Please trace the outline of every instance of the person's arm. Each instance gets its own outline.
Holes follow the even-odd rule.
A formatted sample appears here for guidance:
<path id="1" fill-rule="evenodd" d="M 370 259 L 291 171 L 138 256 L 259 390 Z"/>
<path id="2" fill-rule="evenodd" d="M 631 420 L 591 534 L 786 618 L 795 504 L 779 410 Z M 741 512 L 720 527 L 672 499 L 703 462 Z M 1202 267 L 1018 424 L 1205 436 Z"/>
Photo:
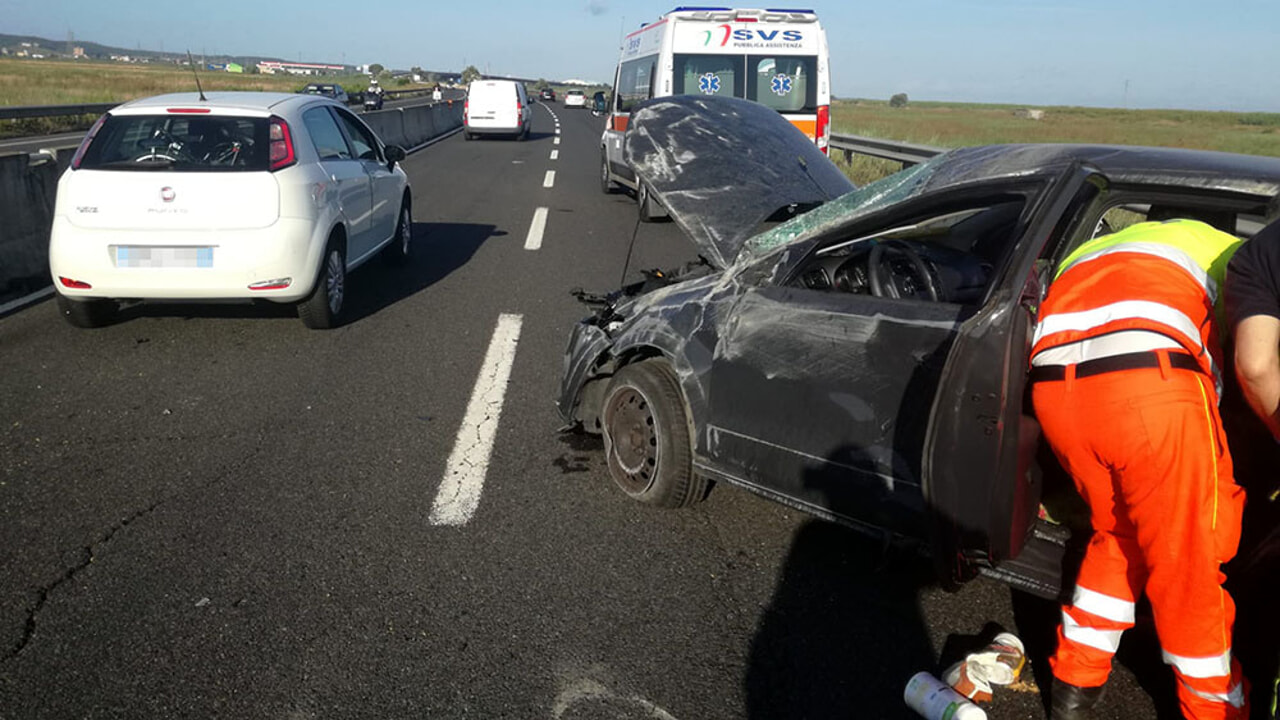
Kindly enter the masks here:
<path id="1" fill-rule="evenodd" d="M 1267 426 L 1275 438 L 1280 442 L 1280 318 L 1267 315 L 1254 315 L 1240 320 L 1235 329 L 1235 369 L 1244 394 L 1252 410 Z"/>

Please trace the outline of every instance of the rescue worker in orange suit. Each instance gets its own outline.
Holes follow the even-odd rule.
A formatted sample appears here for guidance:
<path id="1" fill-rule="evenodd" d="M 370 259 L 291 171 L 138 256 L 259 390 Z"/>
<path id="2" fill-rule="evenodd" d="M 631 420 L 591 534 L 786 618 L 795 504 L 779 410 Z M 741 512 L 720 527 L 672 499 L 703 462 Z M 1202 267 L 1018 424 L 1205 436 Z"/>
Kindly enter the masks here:
<path id="1" fill-rule="evenodd" d="M 1070 602 L 1063 607 L 1056 651 L 1052 657 L 1051 719 L 1087 718 L 1100 697 L 1123 632 L 1134 624 L 1135 602 L 1145 593 L 1150 602 L 1165 662 L 1173 667 L 1182 713 L 1193 720 L 1247 717 L 1247 688 L 1230 648 L 1235 609 L 1220 567 L 1237 552 L 1245 492 L 1236 484 L 1218 410 L 1222 358 L 1218 297 L 1228 262 L 1242 241 L 1197 220 L 1142 223 L 1087 242 L 1064 259 L 1039 311 L 1031 355 L 1032 401 L 1046 439 L 1088 505 L 1093 530 Z"/>

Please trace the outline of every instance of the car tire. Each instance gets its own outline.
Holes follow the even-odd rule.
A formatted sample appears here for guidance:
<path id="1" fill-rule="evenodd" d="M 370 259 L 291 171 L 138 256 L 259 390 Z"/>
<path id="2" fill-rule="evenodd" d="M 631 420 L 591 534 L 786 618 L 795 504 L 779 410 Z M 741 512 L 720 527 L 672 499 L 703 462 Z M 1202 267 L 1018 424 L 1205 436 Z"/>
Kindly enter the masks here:
<path id="1" fill-rule="evenodd" d="M 79 328 L 96 328 L 110 324 L 117 314 L 118 306 L 113 300 L 73 300 L 59 293 L 55 293 L 58 312 L 70 325 Z"/>
<path id="2" fill-rule="evenodd" d="M 304 325 L 311 329 L 329 329 L 338 326 L 345 301 L 346 270 L 344 254 L 340 243 L 334 238 L 330 238 L 325 250 L 313 289 L 309 296 L 298 304 L 298 314 Z"/>
<path id="3" fill-rule="evenodd" d="M 464 130 L 464 139 L 467 141 L 471 141 L 474 139 L 474 135 L 469 131 Z"/>
<path id="4" fill-rule="evenodd" d="M 656 202 L 650 195 L 649 190 L 645 184 L 641 182 L 637 188 L 636 195 L 638 207 L 639 221 L 645 223 L 652 223 L 657 221 L 661 216 L 658 211 L 656 206 Z"/>
<path id="5" fill-rule="evenodd" d="M 613 194 L 618 191 L 619 185 L 611 179 L 608 161 L 607 153 L 602 147 L 601 156 L 601 169 L 600 173 L 601 189 L 604 194 Z"/>
<path id="6" fill-rule="evenodd" d="M 389 266 L 400 267 L 408 264 L 412 258 L 413 228 L 410 202 L 406 199 L 402 204 L 394 238 L 382 249 L 381 254 L 384 262 Z"/>
<path id="7" fill-rule="evenodd" d="M 606 391 L 601 414 L 605 450 L 609 473 L 620 489 L 635 500 L 658 507 L 675 508 L 687 506 L 702 500 L 706 493 L 707 481 L 693 473 L 692 435 L 683 395 L 674 372 L 663 360 L 647 360 L 624 367 L 615 374 Z"/>

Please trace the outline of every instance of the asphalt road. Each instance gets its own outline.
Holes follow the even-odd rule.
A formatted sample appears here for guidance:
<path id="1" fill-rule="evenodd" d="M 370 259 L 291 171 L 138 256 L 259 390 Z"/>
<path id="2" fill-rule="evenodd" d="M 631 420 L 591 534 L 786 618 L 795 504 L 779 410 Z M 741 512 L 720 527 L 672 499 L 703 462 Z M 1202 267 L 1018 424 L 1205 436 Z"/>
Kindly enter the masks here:
<path id="1" fill-rule="evenodd" d="M 288 307 L 143 305 L 104 330 L 73 330 L 46 301 L 0 321 L 0 718 L 199 717 L 308 718 L 906 718 L 901 689 L 916 670 L 935 670 L 993 622 L 1019 633 L 1032 646 L 1034 677 L 1019 690 L 1003 690 L 987 712 L 992 720 L 1045 716 L 1033 678 L 1043 678 L 1055 608 L 982 578 L 951 595 L 932 584 L 927 562 L 740 491 L 718 486 L 704 504 L 682 511 L 647 510 L 623 497 L 606 475 L 598 442 L 558 435 L 554 403 L 568 330 L 587 311 L 567 294 L 574 286 L 603 291 L 617 287 L 637 213 L 628 195 L 602 195 L 597 180 L 599 121 L 585 111 L 538 103 L 529 141 L 445 139 L 405 160 L 415 194 L 416 259 L 399 271 L 372 264 L 350 277 L 351 322 L 332 332 L 307 331 Z M 505 397 L 480 409 L 497 430 L 477 509 L 464 525 L 434 525 L 430 515 L 457 443 L 473 443 L 468 405 L 500 317 L 519 332 L 498 347 L 512 362 Z M 1148 632 L 1128 635 L 1100 718 L 1155 717 L 1151 696 L 1172 697 L 1172 686 Z M 639 226 L 632 268 L 675 266 L 693 254 L 673 224 Z M 525 249 L 538 207 L 548 209 L 541 246 Z"/>

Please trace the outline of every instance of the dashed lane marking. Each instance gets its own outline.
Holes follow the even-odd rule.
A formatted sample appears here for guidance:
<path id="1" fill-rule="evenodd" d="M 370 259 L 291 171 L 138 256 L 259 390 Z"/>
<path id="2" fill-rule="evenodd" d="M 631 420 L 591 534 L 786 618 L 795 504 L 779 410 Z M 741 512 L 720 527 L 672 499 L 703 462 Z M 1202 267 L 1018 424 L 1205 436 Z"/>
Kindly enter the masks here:
<path id="1" fill-rule="evenodd" d="M 555 145 L 559 145 L 560 143 L 560 139 L 559 137 L 555 137 L 553 142 Z"/>
<path id="2" fill-rule="evenodd" d="M 536 250 L 540 249 L 545 231 L 545 227 L 548 215 L 548 208 L 544 207 L 540 207 L 535 210 L 534 216 L 527 235 L 524 249 L 529 250 Z"/>
<path id="3" fill-rule="evenodd" d="M 522 314 L 501 314 L 498 320 L 446 467 L 444 478 L 438 491 L 429 516 L 430 524 L 440 526 L 463 526 L 470 520 L 478 508 L 493 448 L 505 394 L 508 385 L 522 325 Z"/>
<path id="4" fill-rule="evenodd" d="M 543 186 L 545 188 L 551 188 L 554 186 L 555 178 L 555 171 L 547 171 L 544 179 Z"/>
<path id="5" fill-rule="evenodd" d="M 550 156 L 550 160 L 557 160 L 559 155 L 559 151 L 557 150 L 552 150 Z"/>

